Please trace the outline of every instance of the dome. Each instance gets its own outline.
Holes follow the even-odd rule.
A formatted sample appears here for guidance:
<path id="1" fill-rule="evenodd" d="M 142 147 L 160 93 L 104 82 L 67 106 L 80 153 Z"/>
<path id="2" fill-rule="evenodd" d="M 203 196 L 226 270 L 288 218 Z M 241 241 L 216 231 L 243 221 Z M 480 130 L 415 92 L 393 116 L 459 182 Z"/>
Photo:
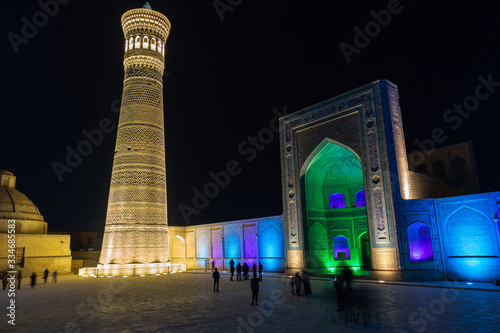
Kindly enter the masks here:
<path id="1" fill-rule="evenodd" d="M 12 219 L 25 220 L 44 221 L 43 216 L 41 215 L 39 210 L 31 200 L 25 195 L 16 189 L 15 188 L 15 183 L 16 177 L 11 172 L 4 170 L 0 170 L 0 219 Z"/>

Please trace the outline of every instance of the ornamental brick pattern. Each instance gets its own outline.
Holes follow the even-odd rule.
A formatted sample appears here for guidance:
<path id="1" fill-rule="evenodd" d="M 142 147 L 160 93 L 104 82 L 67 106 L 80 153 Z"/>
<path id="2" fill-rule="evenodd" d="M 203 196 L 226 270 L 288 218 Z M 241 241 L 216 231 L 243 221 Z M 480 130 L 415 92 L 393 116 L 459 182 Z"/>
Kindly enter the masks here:
<path id="1" fill-rule="evenodd" d="M 169 260 L 168 247 L 165 146 L 164 137 L 163 84 L 162 80 L 164 67 L 165 44 L 169 34 L 171 25 L 168 19 L 160 13 L 146 8 L 129 10 L 121 18 L 125 41 L 124 70 L 125 68 L 124 84 L 112 174 L 103 243 L 99 265 L 101 269 L 110 264 L 139 264 L 164 263 Z"/>

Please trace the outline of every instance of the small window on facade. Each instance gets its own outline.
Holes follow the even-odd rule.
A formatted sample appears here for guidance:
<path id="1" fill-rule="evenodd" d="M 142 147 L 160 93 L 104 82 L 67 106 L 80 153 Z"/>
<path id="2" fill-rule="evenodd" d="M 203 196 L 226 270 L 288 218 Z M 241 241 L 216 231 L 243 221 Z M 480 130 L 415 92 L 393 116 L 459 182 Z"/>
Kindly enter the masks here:
<path id="1" fill-rule="evenodd" d="M 338 236 L 333 239 L 334 244 L 334 256 L 335 260 L 349 260 L 350 258 L 348 239 L 346 237 L 342 236 Z"/>
<path id="2" fill-rule="evenodd" d="M 144 49 L 148 49 L 149 47 L 149 38 L 146 36 L 144 36 L 143 39 L 143 44 L 142 48 Z"/>
<path id="3" fill-rule="evenodd" d="M 156 51 L 156 40 L 157 39 L 153 38 L 151 40 L 151 49 L 154 51 Z"/>
<path id="4" fill-rule="evenodd" d="M 447 180 L 446 177 L 445 163 L 443 161 L 439 160 L 437 160 L 433 165 L 433 175 L 445 181 Z"/>
<path id="5" fill-rule="evenodd" d="M 433 254 L 432 241 L 430 232 L 430 228 L 425 224 L 420 222 L 415 222 L 408 227 L 407 231 L 410 251 L 410 255 L 411 261 L 417 262 L 418 261 L 433 261 L 434 259 Z"/>
<path id="6" fill-rule="evenodd" d="M 333 193 L 331 194 L 330 195 L 330 208 L 332 209 L 345 208 L 344 195 L 341 193 Z"/>
<path id="7" fill-rule="evenodd" d="M 129 42 L 129 50 L 133 49 L 133 44 L 134 38 L 132 37 L 130 37 Z"/>
<path id="8" fill-rule="evenodd" d="M 137 49 L 141 49 L 140 48 L 141 37 L 140 36 L 136 36 L 135 43 L 135 47 L 133 48 Z"/>
<path id="9" fill-rule="evenodd" d="M 23 260 L 24 256 L 24 252 L 25 248 L 23 247 L 19 247 L 15 248 L 15 263 L 17 264 L 21 264 Z"/>
<path id="10" fill-rule="evenodd" d="M 460 157 L 456 157 L 451 161 L 451 165 L 453 182 L 456 185 L 464 185 L 465 183 L 465 160 Z"/>
<path id="11" fill-rule="evenodd" d="M 362 207 L 366 206 L 365 192 L 366 191 L 362 190 L 356 193 L 356 207 Z"/>
<path id="12" fill-rule="evenodd" d="M 161 41 L 158 41 L 158 47 L 157 51 L 161 53 L 162 43 Z"/>

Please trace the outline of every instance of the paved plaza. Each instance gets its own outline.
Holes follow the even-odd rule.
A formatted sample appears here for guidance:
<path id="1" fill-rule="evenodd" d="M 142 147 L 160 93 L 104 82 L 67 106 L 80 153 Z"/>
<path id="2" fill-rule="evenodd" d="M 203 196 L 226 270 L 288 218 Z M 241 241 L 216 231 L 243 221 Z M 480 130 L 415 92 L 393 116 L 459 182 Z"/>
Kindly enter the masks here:
<path id="1" fill-rule="evenodd" d="M 213 291 L 213 281 L 210 274 L 194 273 L 178 273 L 169 275 L 120 278 L 80 278 L 76 276 L 60 276 L 58 283 L 38 283 L 34 289 L 29 288 L 29 279 L 24 279 L 21 288 L 15 295 L 15 326 L 9 325 L 7 291 L 3 291 L 0 304 L 3 312 L 0 332 L 118 332 L 122 333 L 145 332 L 382 332 L 498 332 L 500 325 L 500 288 L 485 285 L 489 290 L 468 290 L 463 288 L 483 288 L 481 284 L 448 283 L 460 288 L 442 288 L 444 283 L 429 283 L 425 286 L 401 285 L 366 281 L 355 283 L 353 287 L 357 300 L 355 316 L 337 310 L 336 294 L 330 279 L 315 279 L 311 280 L 313 295 L 299 297 L 291 294 L 289 279 L 284 277 L 265 277 L 260 285 L 259 306 L 251 305 L 250 281 L 229 281 L 229 275 L 222 275 L 219 293 Z"/>

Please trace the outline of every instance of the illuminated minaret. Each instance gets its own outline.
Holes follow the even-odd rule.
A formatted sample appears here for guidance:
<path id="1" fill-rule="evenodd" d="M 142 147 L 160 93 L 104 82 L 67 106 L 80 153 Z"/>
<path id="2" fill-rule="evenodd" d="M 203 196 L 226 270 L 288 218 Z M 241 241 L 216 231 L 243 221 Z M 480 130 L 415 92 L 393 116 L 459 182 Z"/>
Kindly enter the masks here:
<path id="1" fill-rule="evenodd" d="M 121 19 L 125 42 L 124 68 L 125 72 L 123 90 L 108 203 L 105 229 L 98 269 L 103 275 L 127 273 L 159 273 L 166 267 L 169 259 L 168 248 L 165 145 L 164 138 L 163 83 L 165 44 L 171 28 L 169 20 L 162 14 L 151 9 L 147 1 L 143 8 L 130 10 L 123 14 Z"/>

